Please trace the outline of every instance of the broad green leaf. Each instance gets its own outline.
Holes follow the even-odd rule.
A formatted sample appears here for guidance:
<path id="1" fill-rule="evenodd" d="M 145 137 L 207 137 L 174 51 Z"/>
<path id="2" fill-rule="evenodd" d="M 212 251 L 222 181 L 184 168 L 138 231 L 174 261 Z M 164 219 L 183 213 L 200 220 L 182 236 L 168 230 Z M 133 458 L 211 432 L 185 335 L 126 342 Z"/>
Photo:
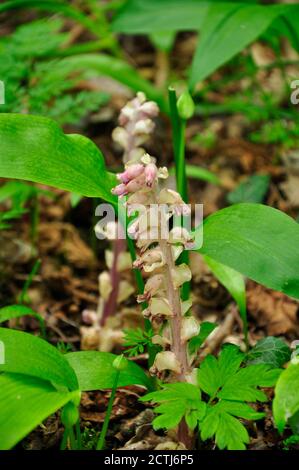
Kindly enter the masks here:
<path id="1" fill-rule="evenodd" d="M 200 330 L 198 335 L 192 338 L 189 342 L 189 348 L 191 353 L 195 352 L 197 349 L 201 347 L 204 342 L 212 332 L 217 327 L 217 323 L 207 322 L 202 322 L 200 325 Z"/>
<path id="2" fill-rule="evenodd" d="M 0 411 L 0 450 L 9 450 L 14 446 L 45 419 L 75 397 L 76 392 L 58 391 L 48 382 L 37 378 L 20 374 L 0 373 L 0 388 L 1 392 Z"/>
<path id="3" fill-rule="evenodd" d="M 59 388 L 63 387 L 72 390 L 78 390 L 78 382 L 75 373 L 65 358 L 56 348 L 45 341 L 33 335 L 12 329 L 0 328 L 0 340 L 4 346 L 4 364 L 0 364 L 0 372 L 17 373 L 36 377 L 50 382 Z"/>
<path id="4" fill-rule="evenodd" d="M 64 356 L 67 360 L 72 368 L 75 372 L 79 383 L 79 387 L 81 391 L 99 390 L 112 388 L 117 371 L 112 365 L 114 360 L 117 356 L 111 353 L 92 351 L 84 351 L 80 352 L 69 353 Z M 118 383 L 118 387 L 130 385 L 141 385 L 149 389 L 153 388 L 152 381 L 138 365 L 131 361 L 128 361 L 128 367 L 123 371 L 121 371 Z"/>
<path id="5" fill-rule="evenodd" d="M 128 0 L 120 10 L 113 20 L 113 31 L 131 34 L 141 34 L 164 31 L 173 31 L 198 30 L 209 8 L 209 2 L 194 0 L 184 0 L 184 3 L 180 0 L 152 0 L 148 1 L 142 0 Z"/>
<path id="6" fill-rule="evenodd" d="M 270 180 L 269 175 L 254 175 L 249 177 L 246 181 L 242 182 L 239 186 L 228 194 L 227 199 L 230 204 L 245 203 L 262 203 L 267 192 L 269 188 Z"/>
<path id="7" fill-rule="evenodd" d="M 127 63 L 117 58 L 102 54 L 79 54 L 72 57 L 68 57 L 57 61 L 53 61 L 53 71 L 57 73 L 61 71 L 62 77 L 72 73 L 85 72 L 90 76 L 92 74 L 109 76 L 127 86 L 136 92 L 143 91 L 146 95 L 148 99 L 156 101 L 162 112 L 168 112 L 168 105 L 162 93 L 148 81 L 140 76 L 136 70 Z"/>
<path id="8" fill-rule="evenodd" d="M 281 374 L 276 385 L 275 392 L 275 397 L 273 403 L 273 413 L 275 422 L 280 433 L 282 433 L 289 419 L 299 411 L 299 364 L 293 364 L 291 363 L 287 369 Z"/>
<path id="9" fill-rule="evenodd" d="M 247 356 L 246 363 L 249 364 L 267 364 L 273 367 L 277 368 L 281 367 L 290 360 L 291 355 L 291 351 L 289 347 L 282 339 L 274 337 L 266 337 L 257 342 L 255 346 L 250 350 Z"/>
<path id="10" fill-rule="evenodd" d="M 241 318 L 243 323 L 244 333 L 247 342 L 248 330 L 247 314 L 246 303 L 246 290 L 244 278 L 240 273 L 231 268 L 216 261 L 208 256 L 204 256 L 205 261 L 214 275 L 224 286 L 229 292 L 233 298 L 236 302 L 238 306 Z"/>
<path id="11" fill-rule="evenodd" d="M 47 118 L 28 115 L 8 114 L 0 114 L 0 139 L 1 143 L 0 156 L 0 177 L 22 179 L 40 183 L 81 194 L 85 196 L 102 198 L 110 202 L 115 202 L 116 198 L 111 193 L 111 188 L 117 183 L 114 175 L 106 171 L 103 157 L 100 151 L 92 141 L 80 135 L 74 134 L 66 135 L 55 122 Z"/>
<path id="12" fill-rule="evenodd" d="M 4 307 L 0 308 L 0 323 L 2 323 L 11 319 L 29 315 L 34 317 L 39 321 L 40 325 L 43 334 L 44 336 L 45 330 L 45 324 L 44 320 L 40 315 L 30 308 L 26 306 L 22 305 L 11 305 Z"/>
<path id="13" fill-rule="evenodd" d="M 219 211 L 206 218 L 203 225 L 204 241 L 200 252 L 219 262 L 268 287 L 285 293 L 299 299 L 299 224 L 294 220 L 282 212 L 264 205 L 254 204 L 238 204 Z"/>
<path id="14" fill-rule="evenodd" d="M 192 89 L 198 82 L 203 80 L 235 55 L 240 52 L 260 35 L 264 32 L 283 10 L 281 5 L 270 5 L 265 6 L 259 5 L 247 5 L 243 3 L 220 3 L 214 4 L 210 3 L 210 7 L 200 28 L 199 44 L 196 50 L 193 61 L 189 83 Z"/>
<path id="15" fill-rule="evenodd" d="M 4 2 L 0 7 L 0 13 L 16 9 L 30 8 L 34 8 L 55 13 L 60 13 L 80 23 L 88 29 L 96 34 L 98 33 L 98 29 L 95 24 L 95 23 L 90 20 L 88 16 L 83 14 L 77 9 L 70 4 L 70 2 L 53 0 L 13 0 Z"/>

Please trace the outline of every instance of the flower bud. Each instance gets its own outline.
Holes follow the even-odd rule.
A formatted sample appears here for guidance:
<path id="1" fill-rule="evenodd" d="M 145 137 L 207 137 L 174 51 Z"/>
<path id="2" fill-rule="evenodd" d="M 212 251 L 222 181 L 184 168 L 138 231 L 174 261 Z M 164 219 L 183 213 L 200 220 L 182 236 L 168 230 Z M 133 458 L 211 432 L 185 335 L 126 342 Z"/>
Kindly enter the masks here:
<path id="1" fill-rule="evenodd" d="M 112 364 L 115 369 L 119 371 L 121 371 L 125 370 L 128 366 L 128 360 L 122 355 L 118 356 L 114 359 L 113 364 Z"/>
<path id="2" fill-rule="evenodd" d="M 178 374 L 181 372 L 181 366 L 174 353 L 170 351 L 162 351 L 164 352 L 160 352 L 156 355 L 155 360 L 153 365 L 153 369 L 155 369 L 161 372 L 165 370 L 170 370 Z"/>
<path id="3" fill-rule="evenodd" d="M 152 187 L 157 177 L 157 173 L 158 171 L 156 165 L 153 163 L 151 163 L 146 166 L 144 171 L 145 173 L 145 181 L 147 186 Z"/>
<path id="4" fill-rule="evenodd" d="M 149 134 L 153 131 L 155 126 L 151 119 L 144 119 L 137 121 L 134 127 L 133 132 L 134 135 L 145 134 Z"/>
<path id="5" fill-rule="evenodd" d="M 123 128 L 121 127 L 116 127 L 113 131 L 112 133 L 112 137 L 115 142 L 119 144 L 122 148 L 126 149 L 128 145 L 129 136 L 127 131 Z"/>
<path id="6" fill-rule="evenodd" d="M 176 288 L 178 288 L 183 284 L 191 280 L 192 276 L 191 270 L 189 268 L 187 264 L 183 263 L 183 264 L 177 266 L 173 269 L 172 270 L 172 276 L 173 282 Z"/>
<path id="7" fill-rule="evenodd" d="M 98 279 L 99 285 L 99 289 L 100 295 L 105 301 L 108 300 L 110 294 L 112 289 L 111 280 L 110 274 L 106 271 L 104 271 L 99 275 Z"/>
<path id="8" fill-rule="evenodd" d="M 61 420 L 63 424 L 66 428 L 70 428 L 76 424 L 79 418 L 79 413 L 78 408 L 74 403 L 70 401 L 63 408 L 61 414 Z"/>
<path id="9" fill-rule="evenodd" d="M 123 184 L 118 185 L 111 190 L 112 194 L 117 195 L 115 196 L 121 197 L 127 194 L 128 194 L 128 190 L 125 184 L 121 183 Z"/>
<path id="10" fill-rule="evenodd" d="M 152 101 L 147 101 L 141 105 L 140 110 L 142 113 L 151 118 L 156 117 L 159 113 L 159 109 L 156 103 Z"/>
<path id="11" fill-rule="evenodd" d="M 179 115 L 181 119 L 186 120 L 190 119 L 193 115 L 195 110 L 195 107 L 194 102 L 189 92 L 185 91 L 179 98 L 177 102 L 177 107 Z"/>
<path id="12" fill-rule="evenodd" d="M 117 177 L 121 182 L 126 184 L 133 179 L 139 176 L 144 170 L 144 165 L 136 163 L 136 164 L 129 165 L 124 172 L 117 175 Z"/>
<path id="13" fill-rule="evenodd" d="M 98 320 L 98 316 L 96 312 L 92 310 L 84 309 L 82 312 L 82 319 L 85 324 L 92 325 L 96 324 Z"/>

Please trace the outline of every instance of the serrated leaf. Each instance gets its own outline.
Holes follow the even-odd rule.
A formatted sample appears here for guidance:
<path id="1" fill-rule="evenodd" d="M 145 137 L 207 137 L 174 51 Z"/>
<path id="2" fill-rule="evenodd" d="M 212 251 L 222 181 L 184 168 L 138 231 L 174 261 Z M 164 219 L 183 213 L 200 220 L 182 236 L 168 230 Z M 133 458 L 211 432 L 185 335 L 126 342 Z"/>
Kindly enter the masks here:
<path id="1" fill-rule="evenodd" d="M 245 444 L 249 443 L 249 437 L 248 433 L 246 429 L 239 421 L 239 420 L 229 414 L 224 412 L 219 415 L 219 423 L 216 432 L 216 443 L 220 450 L 226 448 L 229 450 L 245 450 L 246 448 Z"/>
<path id="2" fill-rule="evenodd" d="M 49 382 L 33 377 L 17 374 L 4 373 L 0 375 L 0 387 L 1 391 L 0 412 L 0 450 L 6 450 L 10 449 L 15 445 L 46 418 L 60 408 L 74 397 L 74 393 L 66 391 L 57 391 Z"/>
<path id="3" fill-rule="evenodd" d="M 198 373 L 198 382 L 201 389 L 210 396 L 214 396 L 221 385 L 221 377 L 218 365 L 217 359 L 212 355 L 208 355 L 201 364 Z"/>
<path id="4" fill-rule="evenodd" d="M 170 429 L 175 427 L 179 424 L 183 417 L 185 413 L 185 403 L 181 401 L 176 400 L 169 403 L 165 403 L 157 407 L 154 411 L 161 414 L 153 420 L 153 426 L 155 430 L 163 428 Z"/>
<path id="5" fill-rule="evenodd" d="M 79 383 L 79 387 L 81 391 L 86 391 L 106 389 L 112 388 L 114 383 L 117 371 L 113 366 L 113 362 L 117 356 L 111 353 L 94 351 L 81 351 L 63 355 L 75 372 Z M 153 384 L 151 380 L 146 374 L 143 369 L 133 362 L 128 360 L 127 368 L 119 373 L 118 387 L 130 385 L 142 385 L 150 390 L 153 388 Z"/>
<path id="6" fill-rule="evenodd" d="M 46 118 L 28 115 L 8 114 L 2 113 L 0 117 L 0 138 L 1 142 L 0 165 L 0 177 L 22 179 L 40 183 L 92 197 L 100 197 L 110 202 L 115 202 L 116 198 L 111 193 L 111 189 L 116 183 L 116 176 L 106 171 L 103 157 L 100 151 L 93 142 L 83 136 L 74 134 L 70 135 L 64 134 L 54 121 Z"/>
<path id="7" fill-rule="evenodd" d="M 256 204 L 239 204 L 221 210 L 206 218 L 203 225 L 204 236 L 203 247 L 198 251 L 219 262 L 268 287 L 285 293 L 299 299 L 299 224 L 294 220 L 282 212 L 267 206 Z"/>
<path id="8" fill-rule="evenodd" d="M 229 413 L 234 416 L 249 420 L 255 420 L 263 418 L 266 414 L 261 412 L 256 412 L 255 410 L 245 403 L 225 400 L 221 400 L 218 404 L 217 406 L 219 410 Z"/>
<path id="9" fill-rule="evenodd" d="M 189 347 L 190 353 L 192 353 L 199 349 L 208 337 L 217 326 L 217 324 L 216 323 L 208 322 L 202 322 L 200 325 L 200 331 L 198 335 L 192 338 L 189 342 Z"/>
<path id="10" fill-rule="evenodd" d="M 220 375 L 221 385 L 225 384 L 228 379 L 237 372 L 244 358 L 244 355 L 237 346 L 229 344 L 224 344 L 224 345 L 219 356 L 218 363 Z"/>
<path id="11" fill-rule="evenodd" d="M 258 341 L 254 347 L 250 350 L 247 356 L 246 363 L 249 364 L 267 364 L 273 366 L 271 367 L 279 368 L 289 361 L 291 356 L 291 351 L 287 344 L 283 340 L 279 338 L 273 337 L 267 337 Z"/>
<path id="12" fill-rule="evenodd" d="M 78 390 L 78 382 L 74 371 L 65 358 L 56 348 L 45 341 L 33 335 L 12 329 L 0 328 L 0 340 L 4 346 L 4 364 L 0 363 L 0 372 L 17 373 L 36 377 L 50 382 L 59 389 L 63 387 L 70 390 Z"/>
<path id="13" fill-rule="evenodd" d="M 276 425 L 280 433 L 282 433 L 289 419 L 299 411 L 299 396 L 298 392 L 299 388 L 299 364 L 290 364 L 288 368 L 281 373 L 275 388 L 275 397 L 273 403 L 273 412 Z"/>
<path id="14" fill-rule="evenodd" d="M 245 367 L 241 369 L 228 379 L 221 390 L 217 395 L 220 398 L 228 400 L 256 402 L 257 400 L 262 401 L 266 401 L 267 397 L 263 391 L 257 389 L 258 386 L 266 386 L 265 383 L 268 383 L 267 378 L 267 373 L 269 369 L 269 366 L 262 364 Z M 271 373 L 271 384 L 272 382 L 272 371 Z"/>

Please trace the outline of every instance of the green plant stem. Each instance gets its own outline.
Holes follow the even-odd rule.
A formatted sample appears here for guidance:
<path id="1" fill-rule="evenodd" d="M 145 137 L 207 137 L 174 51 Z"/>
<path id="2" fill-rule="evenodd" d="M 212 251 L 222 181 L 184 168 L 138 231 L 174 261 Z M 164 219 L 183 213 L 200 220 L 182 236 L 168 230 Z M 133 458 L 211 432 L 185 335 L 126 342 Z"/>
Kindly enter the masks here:
<path id="1" fill-rule="evenodd" d="M 65 428 L 63 434 L 63 435 L 60 446 L 60 450 L 65 450 L 67 445 L 68 437 L 69 433 L 67 428 Z"/>
<path id="2" fill-rule="evenodd" d="M 71 450 L 77 450 L 77 444 L 75 436 L 74 429 L 73 427 L 70 427 L 68 431 L 68 434 L 70 445 Z"/>
<path id="3" fill-rule="evenodd" d="M 41 259 L 37 259 L 34 264 L 32 269 L 28 277 L 25 282 L 21 292 L 19 296 L 18 301 L 19 304 L 23 304 L 26 303 L 25 300 L 27 293 L 28 290 L 32 282 L 34 277 L 38 271 L 40 267 L 41 263 Z"/>
<path id="4" fill-rule="evenodd" d="M 172 127 L 173 148 L 174 154 L 176 177 L 177 190 L 181 196 L 184 202 L 188 203 L 187 179 L 186 174 L 185 149 L 185 139 L 186 121 L 181 119 L 178 113 L 176 91 L 170 86 L 168 91 L 169 100 L 170 116 Z M 183 300 L 187 300 L 189 298 L 191 289 L 190 282 L 186 282 L 182 287 L 181 292 L 181 296 Z M 185 250 L 178 259 L 178 264 L 185 263 L 189 266 L 189 253 Z"/>
<path id="5" fill-rule="evenodd" d="M 110 37 L 105 38 L 93 41 L 89 41 L 84 43 L 68 47 L 64 49 L 61 49 L 50 54 L 51 55 L 47 54 L 47 57 L 65 57 L 72 56 L 78 54 L 99 51 L 105 49 L 111 49 L 113 44 Z"/>
<path id="6" fill-rule="evenodd" d="M 30 231 L 31 239 L 33 246 L 36 245 L 38 233 L 39 213 L 39 205 L 38 196 L 36 192 L 35 193 L 31 201 L 30 220 L 31 224 Z"/>
<path id="7" fill-rule="evenodd" d="M 107 409 L 103 425 L 97 445 L 96 450 L 103 450 L 103 449 L 105 445 L 106 436 L 109 424 L 109 422 L 116 393 L 119 378 L 120 374 L 120 370 L 117 370 L 112 389 Z"/>
<path id="8" fill-rule="evenodd" d="M 79 418 L 76 424 L 76 437 L 77 445 L 77 449 L 80 450 L 82 449 L 82 441 L 80 425 L 80 420 Z"/>

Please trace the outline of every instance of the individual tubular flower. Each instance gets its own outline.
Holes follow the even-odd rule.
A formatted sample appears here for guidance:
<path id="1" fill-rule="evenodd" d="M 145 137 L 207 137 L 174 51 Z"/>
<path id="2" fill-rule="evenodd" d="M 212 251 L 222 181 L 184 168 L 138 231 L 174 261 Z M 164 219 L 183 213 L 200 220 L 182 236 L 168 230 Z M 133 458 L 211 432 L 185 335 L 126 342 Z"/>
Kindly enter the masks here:
<path id="1" fill-rule="evenodd" d="M 150 370 L 150 371 L 153 375 L 157 374 L 158 376 L 159 377 L 163 371 L 168 370 L 173 372 L 177 374 L 180 374 L 181 370 L 181 366 L 174 352 L 170 351 L 162 351 L 164 352 L 160 352 L 156 355 L 154 363 Z"/>

